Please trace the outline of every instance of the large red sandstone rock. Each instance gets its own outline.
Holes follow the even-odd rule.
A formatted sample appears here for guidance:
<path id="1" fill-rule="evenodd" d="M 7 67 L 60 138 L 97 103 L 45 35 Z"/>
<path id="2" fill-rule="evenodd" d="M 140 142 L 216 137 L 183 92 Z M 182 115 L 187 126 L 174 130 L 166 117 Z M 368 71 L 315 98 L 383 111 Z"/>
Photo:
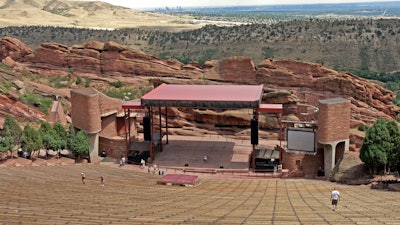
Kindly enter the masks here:
<path id="1" fill-rule="evenodd" d="M 80 70 L 79 71 L 98 74 L 101 74 L 101 67 L 100 52 L 97 51 L 92 49 L 71 49 L 70 53 L 68 56 L 68 66 L 73 69 L 77 68 Z"/>
<path id="2" fill-rule="evenodd" d="M 239 56 L 205 62 L 202 68 L 196 63 L 185 65 L 174 59 L 164 60 L 146 54 L 138 50 L 127 48 L 112 41 L 104 43 L 94 40 L 82 45 L 75 45 L 70 47 L 55 43 L 43 43 L 40 48 L 33 52 L 18 40 L 10 37 L 3 37 L 0 43 L 0 60 L 9 57 L 8 62 L 14 61 L 18 70 L 27 70 L 48 76 L 63 75 L 70 73 L 72 68 L 75 74 L 84 74 L 94 80 L 98 77 L 110 76 L 136 77 L 158 77 L 161 83 L 173 78 L 173 83 L 194 83 L 205 82 L 247 84 L 264 84 L 265 90 L 263 97 L 263 102 L 284 104 L 284 111 L 285 115 L 299 116 L 296 107 L 297 102 L 318 106 L 319 100 L 328 98 L 343 97 L 349 99 L 352 105 L 351 122 L 352 126 L 357 126 L 363 123 L 371 124 L 375 122 L 377 118 L 394 119 L 400 110 L 392 104 L 393 93 L 385 89 L 380 85 L 358 77 L 350 73 L 340 72 L 323 67 L 319 64 L 290 60 L 264 60 L 256 67 L 250 58 Z M 205 116 L 216 122 L 220 116 L 210 115 Z M 185 119 L 191 113 L 184 113 Z"/>
<path id="3" fill-rule="evenodd" d="M 66 46 L 54 43 L 43 43 L 40 48 L 37 49 L 34 53 L 34 57 L 32 61 L 32 63 L 36 64 L 43 64 L 43 68 L 47 64 L 58 67 L 63 68 L 68 68 L 68 58 L 69 50 Z"/>
<path id="4" fill-rule="evenodd" d="M 399 112 L 399 108 L 393 105 L 392 101 L 393 97 L 393 93 L 379 85 L 358 77 L 350 73 L 340 72 L 321 67 L 320 65 L 290 60 L 266 60 L 261 62 L 257 72 L 258 83 L 263 83 L 269 85 L 278 86 L 296 93 L 299 102 L 305 102 L 309 104 L 317 106 L 319 100 L 336 97 L 343 97 L 351 100 L 352 106 L 352 120 L 366 122 L 369 124 L 374 122 L 377 118 L 394 119 Z"/>
<path id="5" fill-rule="evenodd" d="M 0 44 L 0 60 L 2 60 L 9 56 L 12 59 L 16 61 L 24 61 L 24 58 L 31 54 L 32 54 L 32 50 L 19 40 L 8 36 L 5 36 L 1 39 Z"/>
<path id="6" fill-rule="evenodd" d="M 8 56 L 2 60 L 2 63 L 6 65 L 7 66 L 12 68 L 16 66 L 18 64 L 10 57 Z"/>
<path id="7" fill-rule="evenodd" d="M 14 97 L 0 94 L 0 117 L 5 117 L 7 114 L 10 115 L 18 121 L 30 122 L 35 121 L 45 121 L 48 117 L 43 113 L 32 108 L 26 105 L 21 103 L 16 99 Z"/>
<path id="8" fill-rule="evenodd" d="M 120 44 L 113 41 L 109 41 L 104 44 L 104 50 L 107 51 L 114 51 L 121 52 L 127 49 L 125 46 L 121 45 Z"/>
<path id="9" fill-rule="evenodd" d="M 254 84 L 256 80 L 256 71 L 255 66 L 251 58 L 247 57 L 237 56 L 233 56 L 235 57 L 230 57 L 225 59 L 219 60 L 215 60 L 205 63 L 205 78 L 215 80 L 226 82 L 231 82 L 249 84 Z"/>

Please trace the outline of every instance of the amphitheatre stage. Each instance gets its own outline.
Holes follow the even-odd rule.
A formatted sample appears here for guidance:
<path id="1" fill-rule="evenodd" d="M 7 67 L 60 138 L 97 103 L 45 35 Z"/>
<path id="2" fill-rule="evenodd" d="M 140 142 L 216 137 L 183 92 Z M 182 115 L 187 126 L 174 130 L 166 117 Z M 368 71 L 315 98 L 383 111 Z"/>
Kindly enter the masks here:
<path id="1" fill-rule="evenodd" d="M 169 135 L 169 140 L 168 144 L 163 145 L 163 152 L 156 151 L 154 163 L 161 167 L 172 168 L 176 168 L 185 167 L 209 169 L 209 168 L 218 169 L 237 170 L 248 171 L 249 169 L 251 157 L 252 147 L 250 140 L 243 140 L 224 137 L 219 135 L 195 136 L 189 136 Z M 271 148 L 279 144 L 279 140 L 264 140 L 260 139 L 260 146 Z M 207 162 L 203 161 L 204 156 L 207 156 Z"/>
<path id="2" fill-rule="evenodd" d="M 250 140 L 229 138 L 220 135 L 194 136 L 169 135 L 169 139 L 168 144 L 163 145 L 163 152 L 157 151 L 153 163 L 157 165 L 159 172 L 167 174 L 156 183 L 162 184 L 191 186 L 195 186 L 200 184 L 198 177 L 201 174 L 222 174 L 226 173 L 242 175 L 250 174 L 250 166 L 252 147 Z M 279 141 L 267 140 L 261 140 L 259 146 L 272 149 Z M 207 156 L 207 161 L 203 161 L 205 156 Z M 188 177 L 181 177 L 186 175 Z"/>
<path id="3" fill-rule="evenodd" d="M 251 153 L 252 147 L 248 140 L 243 141 L 239 141 L 231 139 L 225 139 L 220 136 L 209 136 L 205 137 L 187 136 L 169 135 L 169 143 L 163 146 L 163 151 L 155 154 L 155 163 L 160 166 L 167 167 L 185 167 L 185 165 L 190 167 L 209 168 L 219 168 L 220 166 L 231 169 L 249 169 L 249 158 Z M 204 156 L 207 156 L 207 162 L 203 161 Z"/>

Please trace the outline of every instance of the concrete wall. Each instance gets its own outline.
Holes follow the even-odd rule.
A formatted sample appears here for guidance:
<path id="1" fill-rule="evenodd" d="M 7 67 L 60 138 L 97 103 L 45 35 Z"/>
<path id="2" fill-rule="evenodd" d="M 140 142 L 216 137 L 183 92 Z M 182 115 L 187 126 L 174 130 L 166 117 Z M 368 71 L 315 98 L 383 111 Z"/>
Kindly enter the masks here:
<path id="1" fill-rule="evenodd" d="M 102 129 L 100 133 L 100 136 L 104 137 L 112 137 L 117 136 L 117 131 L 116 118 L 117 120 L 116 114 L 112 114 L 108 116 L 106 116 L 101 118 L 101 125 Z"/>
<path id="2" fill-rule="evenodd" d="M 109 97 L 101 93 L 99 93 L 99 105 L 100 111 L 102 116 L 104 116 L 117 113 L 118 111 L 122 110 L 122 105 L 123 101 L 119 99 Z"/>
<path id="3" fill-rule="evenodd" d="M 298 170 L 302 170 L 304 173 L 306 177 L 312 177 L 316 175 L 319 168 L 319 167 L 323 167 L 324 163 L 324 153 L 323 149 L 319 148 L 316 155 L 308 155 L 301 153 L 299 153 L 287 152 L 283 150 L 282 156 L 283 160 L 283 168 L 285 169 L 289 169 L 289 171 Z"/>
<path id="4" fill-rule="evenodd" d="M 90 144 L 89 149 L 89 154 L 91 163 L 94 163 L 100 161 L 100 157 L 99 159 L 97 152 L 98 154 L 99 142 L 99 137 L 98 133 L 88 133 L 87 136 Z"/>
<path id="5" fill-rule="evenodd" d="M 96 154 L 99 155 L 100 155 L 102 150 L 105 149 L 108 157 L 112 157 L 118 159 L 122 156 L 120 155 L 125 155 L 126 149 L 126 145 L 125 138 L 120 137 L 110 138 L 104 137 L 100 137 L 99 140 L 99 149 L 100 151 Z"/>

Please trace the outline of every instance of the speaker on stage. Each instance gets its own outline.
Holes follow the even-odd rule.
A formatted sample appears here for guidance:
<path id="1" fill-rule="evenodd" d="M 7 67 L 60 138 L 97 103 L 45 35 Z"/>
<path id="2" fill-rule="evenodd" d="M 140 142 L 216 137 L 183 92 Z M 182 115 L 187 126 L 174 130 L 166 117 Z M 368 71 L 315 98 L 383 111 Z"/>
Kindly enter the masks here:
<path id="1" fill-rule="evenodd" d="M 143 124 L 144 140 L 146 141 L 150 141 L 151 139 L 151 121 L 149 116 L 145 116 L 144 118 L 143 116 Z"/>
<path id="2" fill-rule="evenodd" d="M 252 119 L 251 122 L 251 144 L 253 145 L 257 145 L 258 143 L 258 120 L 256 119 Z"/>

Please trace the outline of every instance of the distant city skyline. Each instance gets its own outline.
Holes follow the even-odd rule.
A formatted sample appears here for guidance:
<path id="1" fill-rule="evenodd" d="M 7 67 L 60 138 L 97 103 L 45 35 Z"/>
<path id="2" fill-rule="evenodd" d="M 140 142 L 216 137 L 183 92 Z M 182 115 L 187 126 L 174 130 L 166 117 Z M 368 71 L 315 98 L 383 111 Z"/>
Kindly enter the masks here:
<path id="1" fill-rule="evenodd" d="M 117 5 L 127 7 L 134 9 L 150 9 L 170 7 L 170 8 L 181 7 L 202 7 L 225 6 L 241 6 L 264 5 L 275 5 L 298 4 L 314 4 L 337 3 L 349 3 L 372 2 L 396 2 L 400 2 L 399 0 L 245 0 L 247 1 L 239 0 L 128 0 L 101 0 L 110 4 Z"/>

